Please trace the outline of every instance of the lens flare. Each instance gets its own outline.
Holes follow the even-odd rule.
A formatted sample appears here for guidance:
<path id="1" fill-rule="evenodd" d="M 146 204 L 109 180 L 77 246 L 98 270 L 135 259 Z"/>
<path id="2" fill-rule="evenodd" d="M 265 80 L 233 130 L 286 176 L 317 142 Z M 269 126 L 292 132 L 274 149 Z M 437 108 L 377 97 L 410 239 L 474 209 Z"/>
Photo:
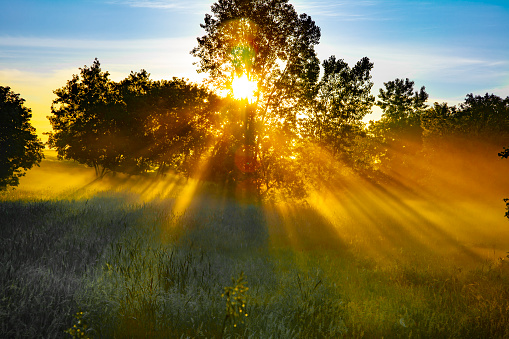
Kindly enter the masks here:
<path id="1" fill-rule="evenodd" d="M 240 100 L 247 99 L 251 103 L 255 101 L 257 89 L 257 85 L 255 81 L 250 80 L 246 74 L 242 74 L 242 76 L 238 77 L 236 76 L 233 80 L 231 86 L 232 93 L 234 98 Z"/>

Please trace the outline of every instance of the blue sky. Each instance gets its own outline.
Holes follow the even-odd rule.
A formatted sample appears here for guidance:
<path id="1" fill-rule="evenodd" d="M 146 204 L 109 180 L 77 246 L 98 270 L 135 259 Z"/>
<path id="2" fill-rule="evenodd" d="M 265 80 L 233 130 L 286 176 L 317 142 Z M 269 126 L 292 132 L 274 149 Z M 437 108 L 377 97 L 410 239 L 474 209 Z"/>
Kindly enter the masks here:
<path id="1" fill-rule="evenodd" d="M 26 105 L 33 109 L 33 121 L 39 133 L 51 129 L 45 117 L 49 114 L 54 89 L 61 87 L 84 65 L 91 65 L 95 57 L 100 60 L 103 70 L 109 70 L 112 80 L 122 80 L 133 70 L 147 69 L 153 79 L 169 79 L 174 76 L 183 77 L 198 81 L 200 77 L 195 71 L 194 60 L 189 52 L 196 44 L 196 37 L 204 35 L 200 26 L 213 1 L 173 0 L 0 0 L 0 85 L 9 86 L 27 100 Z M 407 77 L 414 81 L 417 89 L 424 85 L 430 96 L 430 103 L 435 101 L 456 104 L 464 99 L 466 94 L 494 93 L 500 96 L 509 96 L 509 0 L 480 1 L 354 0 L 324 1 L 291 0 L 298 13 L 308 13 L 321 29 L 322 35 L 317 51 L 321 61 L 332 55 L 344 59 L 352 65 L 366 55 L 374 62 L 373 77 L 375 95 L 384 82 Z M 380 113 L 377 109 L 368 119 L 378 118 Z"/>

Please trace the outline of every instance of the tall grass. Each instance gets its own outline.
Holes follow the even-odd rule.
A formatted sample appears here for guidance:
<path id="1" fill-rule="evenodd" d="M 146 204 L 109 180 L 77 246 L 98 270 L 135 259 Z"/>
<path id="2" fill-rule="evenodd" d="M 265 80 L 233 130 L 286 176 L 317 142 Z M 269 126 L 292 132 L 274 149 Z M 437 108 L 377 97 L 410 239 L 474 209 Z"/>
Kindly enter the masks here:
<path id="1" fill-rule="evenodd" d="M 325 218 L 307 205 L 287 204 L 283 207 L 244 203 L 207 193 L 197 192 L 184 213 L 174 214 L 175 197 L 167 197 L 145 201 L 133 193 L 122 192 L 85 193 L 68 194 L 42 199 L 19 193 L 1 195 L 0 207 L 0 337 L 78 337 L 119 338 L 142 337 L 167 338 L 382 338 L 509 338 L 509 264 L 497 256 L 464 266 L 448 257 L 434 256 L 418 247 L 391 248 L 391 259 L 378 256 L 365 248 L 381 244 L 377 234 L 372 240 L 366 232 L 360 239 L 340 221 Z M 397 226 L 391 218 L 381 215 L 379 229 L 391 235 Z M 225 291 L 240 298 L 224 298 Z M 239 301 L 242 312 L 233 303 Z"/>

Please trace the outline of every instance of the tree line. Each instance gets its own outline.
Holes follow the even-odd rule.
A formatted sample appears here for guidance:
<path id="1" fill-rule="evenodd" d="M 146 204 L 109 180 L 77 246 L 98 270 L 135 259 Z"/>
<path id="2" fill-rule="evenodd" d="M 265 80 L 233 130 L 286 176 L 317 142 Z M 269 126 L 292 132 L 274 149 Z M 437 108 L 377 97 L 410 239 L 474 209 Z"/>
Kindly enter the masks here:
<path id="1" fill-rule="evenodd" d="M 98 177 L 112 171 L 133 174 L 152 172 L 162 175 L 171 170 L 182 174 L 216 182 L 230 189 L 241 188 L 261 197 L 281 192 L 295 196 L 304 196 L 309 187 L 329 182 L 345 166 L 376 181 L 424 153 L 431 155 L 444 145 L 444 140 L 463 140 L 458 144 L 464 146 L 473 139 L 500 146 L 509 144 L 509 99 L 487 94 L 483 96 L 469 94 L 458 107 L 440 103 L 427 106 L 428 95 L 424 86 L 417 90 L 411 79 L 398 79 L 386 82 L 376 98 L 372 93 L 372 62 L 366 56 L 352 66 L 333 55 L 320 63 L 314 48 L 320 41 L 321 30 L 307 14 L 298 14 L 288 0 L 222 0 L 214 3 L 201 26 L 205 32 L 191 52 L 198 60 L 198 71 L 208 75 L 203 84 L 197 84 L 181 79 L 153 81 L 145 70 L 134 72 L 119 82 L 112 81 L 96 59 L 90 67 L 85 66 L 62 87 L 56 90 L 49 119 L 54 131 L 49 133 L 48 145 L 56 149 L 60 158 L 71 159 L 95 168 Z M 240 99 L 233 96 L 235 79 L 243 76 L 256 85 L 251 98 Z M 374 104 L 382 109 L 382 118 L 367 125 L 362 120 L 370 112 Z"/>

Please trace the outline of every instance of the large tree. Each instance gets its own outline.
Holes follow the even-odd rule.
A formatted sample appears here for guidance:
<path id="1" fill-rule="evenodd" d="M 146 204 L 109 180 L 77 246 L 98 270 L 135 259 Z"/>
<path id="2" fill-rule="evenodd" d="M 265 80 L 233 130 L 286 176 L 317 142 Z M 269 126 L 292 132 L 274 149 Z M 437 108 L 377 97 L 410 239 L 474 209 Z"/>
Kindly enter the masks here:
<path id="1" fill-rule="evenodd" d="M 198 46 L 192 50 L 192 54 L 199 58 L 199 71 L 208 73 L 210 83 L 218 90 L 225 91 L 236 97 L 236 88 L 243 78 L 251 82 L 253 93 L 243 108 L 231 108 L 240 112 L 241 121 L 225 121 L 226 132 L 233 125 L 242 125 L 237 129 L 240 134 L 231 138 L 220 133 L 229 144 L 215 148 L 224 150 L 223 154 L 247 159 L 248 165 L 237 166 L 246 180 L 255 186 L 258 192 L 268 192 L 274 187 L 280 187 L 287 184 L 291 186 L 298 183 L 293 169 L 297 132 L 297 114 L 306 108 L 311 100 L 310 93 L 319 76 L 319 63 L 314 48 L 319 42 L 320 30 L 307 14 L 298 15 L 293 6 L 286 0 L 220 0 L 211 6 L 212 14 L 206 14 L 204 22 L 201 26 L 205 31 L 205 35 L 198 39 Z M 237 113 L 227 113 L 231 118 Z"/>
<path id="2" fill-rule="evenodd" d="M 10 87 L 6 87 L 0 86 L 0 190 L 4 189 L 8 186 L 18 186 L 20 177 L 26 173 L 25 171 L 40 163 L 43 157 L 42 149 L 43 145 L 35 133 L 35 128 L 31 125 L 30 120 L 32 116 L 30 109 L 24 106 L 24 99 L 20 98 L 20 95 L 11 91 Z"/>

